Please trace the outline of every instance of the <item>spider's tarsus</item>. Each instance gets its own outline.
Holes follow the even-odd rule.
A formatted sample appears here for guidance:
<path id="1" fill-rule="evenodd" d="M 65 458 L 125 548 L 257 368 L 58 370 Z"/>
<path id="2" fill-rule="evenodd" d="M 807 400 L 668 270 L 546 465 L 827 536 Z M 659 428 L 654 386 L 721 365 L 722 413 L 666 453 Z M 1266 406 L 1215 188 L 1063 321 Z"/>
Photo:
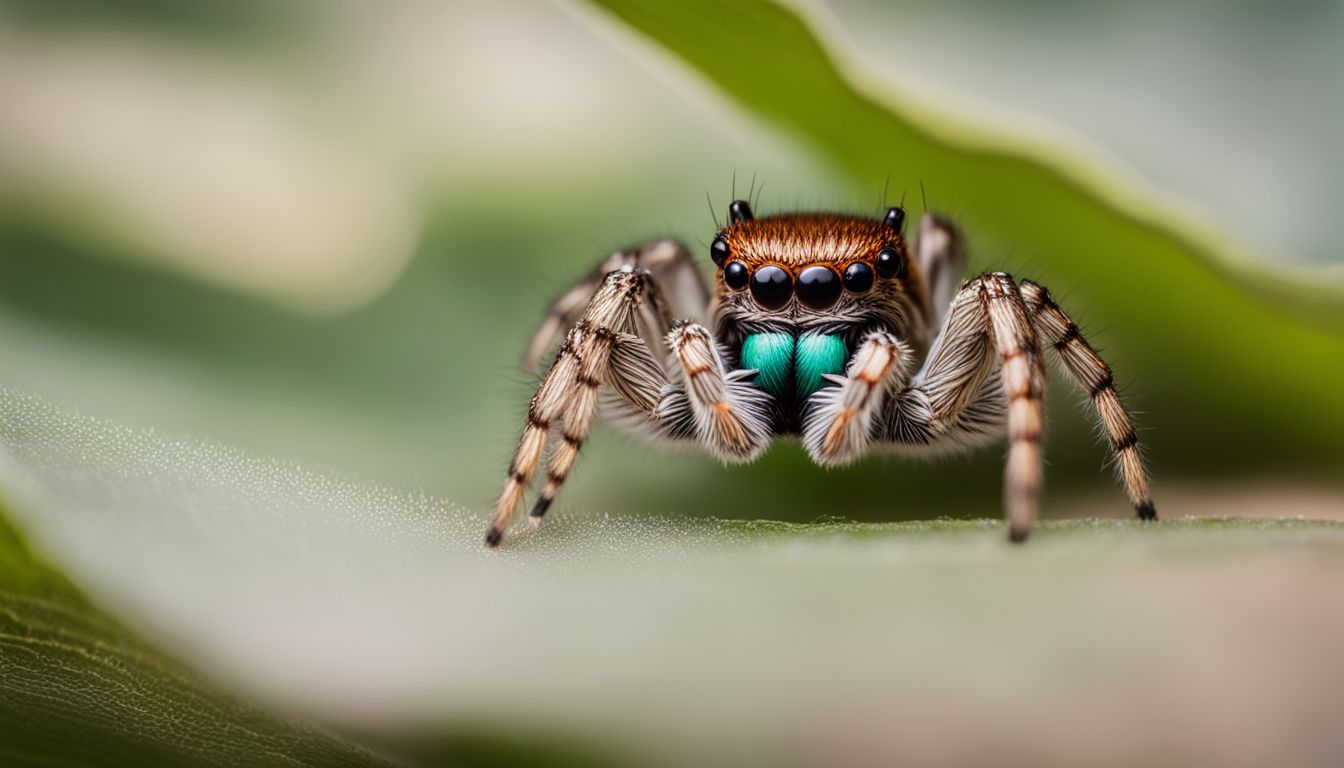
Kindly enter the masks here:
<path id="1" fill-rule="evenodd" d="M 529 514 L 529 518 L 539 521 L 547 512 L 553 500 L 545 496 L 539 496 Z"/>
<path id="2" fill-rule="evenodd" d="M 1030 527 L 1020 527 L 1016 525 L 1010 525 L 1008 536 L 1009 541 L 1015 544 L 1020 544 L 1026 541 L 1031 531 Z"/>
<path id="3" fill-rule="evenodd" d="M 1139 518 L 1144 521 L 1152 521 L 1157 519 L 1157 513 L 1154 505 L 1152 501 L 1147 501 L 1140 504 L 1137 508 L 1137 513 Z"/>
<path id="4" fill-rule="evenodd" d="M 499 528 L 492 525 L 488 530 L 484 540 L 487 546 L 492 548 L 496 547 L 501 543 L 503 536 L 503 531 Z"/>

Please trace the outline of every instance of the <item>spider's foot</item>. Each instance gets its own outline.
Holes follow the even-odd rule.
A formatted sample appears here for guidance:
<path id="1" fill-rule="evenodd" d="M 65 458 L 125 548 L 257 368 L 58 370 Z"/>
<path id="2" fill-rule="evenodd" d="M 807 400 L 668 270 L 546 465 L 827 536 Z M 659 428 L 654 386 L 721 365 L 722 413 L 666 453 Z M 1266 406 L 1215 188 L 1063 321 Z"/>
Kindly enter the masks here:
<path id="1" fill-rule="evenodd" d="M 1015 544 L 1020 544 L 1026 541 L 1031 532 L 1030 526 L 1021 526 L 1014 524 L 1010 524 L 1008 534 L 1009 541 Z"/>
<path id="2" fill-rule="evenodd" d="M 1137 513 L 1139 518 L 1144 521 L 1153 521 L 1157 519 L 1157 514 L 1154 504 L 1150 501 L 1145 501 L 1136 507 Z"/>
<path id="3" fill-rule="evenodd" d="M 528 516 L 528 524 L 531 529 L 536 529 L 541 523 L 553 500 L 550 496 L 541 495 L 536 501 Z"/>
<path id="4" fill-rule="evenodd" d="M 503 530 L 491 524 L 485 536 L 485 542 L 488 547 L 495 548 L 501 543 L 504 534 Z"/>

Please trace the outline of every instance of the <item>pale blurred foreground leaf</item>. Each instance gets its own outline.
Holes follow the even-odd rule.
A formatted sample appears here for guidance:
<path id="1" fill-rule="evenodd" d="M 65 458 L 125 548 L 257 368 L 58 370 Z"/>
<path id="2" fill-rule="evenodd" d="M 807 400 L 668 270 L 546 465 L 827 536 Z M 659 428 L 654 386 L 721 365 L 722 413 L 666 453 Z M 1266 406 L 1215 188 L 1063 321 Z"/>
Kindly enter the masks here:
<path id="1" fill-rule="evenodd" d="M 91 604 L 64 577 L 33 556 L 6 520 L 0 517 L 0 765 L 207 765 L 230 766 L 256 765 L 367 766 L 386 764 L 371 754 L 309 726 L 281 719 L 212 689 L 209 682 L 159 654 Z"/>
<path id="2" fill-rule="evenodd" d="M 436 499 L 344 482 L 213 446 L 183 443 L 66 415 L 28 397 L 0 394 L 0 488 L 22 536 L 114 616 L 245 697 L 374 739 L 404 755 L 454 754 L 463 734 L 580 745 L 584 753 L 645 762 L 881 762 L 895 754 L 913 762 L 969 762 L 989 756 L 1041 763 L 1206 761 L 1247 766 L 1265 758 L 1344 759 L 1344 738 L 1333 724 L 1344 698 L 1344 671 L 1333 661 L 1344 636 L 1337 588 L 1344 576 L 1344 525 L 1306 521 L 1073 522 L 1048 526 L 1024 548 L 1007 545 L 997 520 L 886 525 L 741 523 L 700 520 L 562 518 L 496 553 L 481 547 L 482 516 Z M 323 763 L 362 755 L 306 731 L 290 732 L 263 718 L 246 728 L 230 725 L 238 715 L 174 676 L 106 621 L 88 614 L 73 589 L 33 564 L 16 540 L 7 545 L 3 698 L 6 731 L 55 733 L 82 712 L 132 742 L 171 749 L 202 742 L 226 756 L 265 750 Z"/>

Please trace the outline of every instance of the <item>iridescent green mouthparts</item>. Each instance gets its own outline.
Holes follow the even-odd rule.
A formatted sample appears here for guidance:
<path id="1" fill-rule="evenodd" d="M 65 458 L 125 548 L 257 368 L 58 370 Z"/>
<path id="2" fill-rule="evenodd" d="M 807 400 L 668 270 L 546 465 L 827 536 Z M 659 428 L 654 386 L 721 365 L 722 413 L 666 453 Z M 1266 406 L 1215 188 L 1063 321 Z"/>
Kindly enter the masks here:
<path id="1" fill-rule="evenodd" d="M 759 370 L 755 383 L 758 387 L 777 396 L 783 396 L 791 391 L 800 398 L 806 398 L 820 389 L 826 374 L 838 375 L 844 373 L 848 350 L 843 337 L 835 334 L 806 334 L 798 338 L 786 333 L 761 333 L 749 335 L 744 341 L 739 355 L 742 368 Z"/>

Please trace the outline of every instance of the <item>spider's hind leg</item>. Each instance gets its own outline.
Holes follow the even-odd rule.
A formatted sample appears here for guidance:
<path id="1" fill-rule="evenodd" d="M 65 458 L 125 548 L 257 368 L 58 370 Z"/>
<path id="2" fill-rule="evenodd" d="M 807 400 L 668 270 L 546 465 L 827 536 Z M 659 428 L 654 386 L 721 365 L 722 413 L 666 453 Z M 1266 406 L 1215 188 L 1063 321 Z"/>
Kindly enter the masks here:
<path id="1" fill-rule="evenodd" d="M 624 269 L 648 271 L 669 294 L 672 315 L 683 317 L 699 317 L 709 304 L 710 292 L 690 253 L 681 243 L 671 240 L 659 240 L 635 248 L 614 252 L 599 263 L 587 274 L 552 302 L 545 318 L 529 343 L 522 360 L 522 368 L 535 372 L 543 358 L 583 315 L 593 295 L 608 274 Z"/>
<path id="2" fill-rule="evenodd" d="M 1132 419 L 1122 404 L 1116 392 L 1112 370 L 1082 336 L 1077 326 L 1055 302 L 1045 288 L 1029 280 L 1023 280 L 1020 289 L 1028 311 L 1043 341 L 1054 349 L 1068 374 L 1087 394 L 1098 415 L 1116 459 L 1117 471 L 1130 501 L 1136 509 L 1139 519 L 1150 520 L 1156 518 L 1156 510 L 1151 497 L 1149 479 L 1142 459 L 1137 432 Z"/>

